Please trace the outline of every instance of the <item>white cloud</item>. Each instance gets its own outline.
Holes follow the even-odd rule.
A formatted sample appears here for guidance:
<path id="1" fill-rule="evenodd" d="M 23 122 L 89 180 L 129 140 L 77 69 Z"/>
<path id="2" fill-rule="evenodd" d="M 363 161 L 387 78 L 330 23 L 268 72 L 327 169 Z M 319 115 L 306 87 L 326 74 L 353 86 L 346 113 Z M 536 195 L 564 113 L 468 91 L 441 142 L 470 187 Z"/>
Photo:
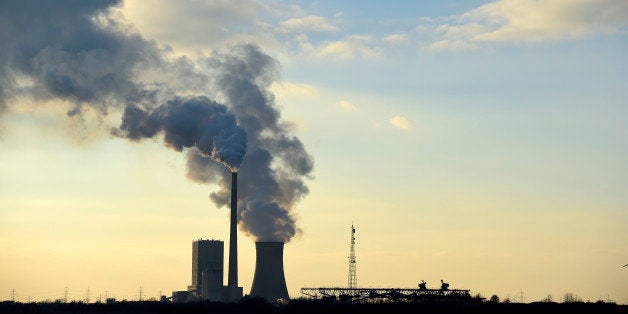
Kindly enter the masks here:
<path id="1" fill-rule="evenodd" d="M 350 102 L 345 100 L 341 100 L 338 104 L 339 107 L 344 110 L 350 112 L 356 111 L 357 109 L 357 107 L 353 104 Z"/>
<path id="2" fill-rule="evenodd" d="M 475 22 L 471 22 L 461 25 L 455 25 L 443 24 L 438 26 L 435 31 L 442 34 L 447 38 L 467 38 L 471 36 L 475 36 L 476 34 L 481 33 L 487 31 L 488 26 Z"/>
<path id="3" fill-rule="evenodd" d="M 389 35 L 384 37 L 382 40 L 385 42 L 393 44 L 399 44 L 407 41 L 408 40 L 408 36 L 405 34 L 391 34 Z"/>
<path id="4" fill-rule="evenodd" d="M 155 40 L 162 44 L 169 44 L 177 50 L 185 51 L 189 53 L 197 49 L 212 49 L 234 41 L 240 40 L 247 35 L 251 38 L 257 38 L 256 42 L 266 46 L 275 45 L 274 40 L 268 28 L 262 20 L 262 18 L 270 8 L 253 0 L 242 0 L 232 1 L 226 0 L 206 1 L 184 0 L 173 1 L 153 0 L 125 0 L 119 10 L 139 31 L 146 38 Z"/>
<path id="5" fill-rule="evenodd" d="M 324 17 L 312 15 L 300 18 L 292 18 L 282 23 L 279 28 L 279 31 L 284 32 L 335 32 L 339 30 L 336 26 L 332 24 L 329 20 Z"/>
<path id="6" fill-rule="evenodd" d="M 464 40 L 442 40 L 432 43 L 428 48 L 428 50 L 436 51 L 453 50 L 459 51 L 474 50 L 479 48 L 478 45 L 472 42 Z"/>
<path id="7" fill-rule="evenodd" d="M 327 56 L 334 56 L 340 59 L 353 59 L 355 52 L 356 48 L 349 42 L 343 41 L 336 41 L 329 43 L 320 48 L 319 52 L 317 54 L 322 57 Z"/>
<path id="8" fill-rule="evenodd" d="M 309 40 L 308 36 L 304 34 L 301 34 L 296 36 L 293 40 L 297 43 L 300 50 L 304 52 L 310 52 L 314 51 L 314 47 L 312 43 Z"/>
<path id="9" fill-rule="evenodd" d="M 270 90 L 279 97 L 297 97 L 301 98 L 318 97 L 319 93 L 318 89 L 312 85 L 300 83 L 282 82 L 280 83 L 276 82 L 271 85 Z"/>
<path id="10" fill-rule="evenodd" d="M 390 124 L 395 127 L 402 130 L 409 130 L 413 129 L 413 126 L 411 121 L 410 120 L 403 116 L 393 116 L 389 121 Z"/>
<path id="11" fill-rule="evenodd" d="M 486 41 L 539 41 L 572 37 L 578 37 L 598 33 L 617 32 L 622 25 L 628 25 L 628 2 L 613 0 L 549 0 L 539 1 L 503 0 L 483 6 L 469 13 L 470 18 L 477 18 L 487 20 L 491 23 L 500 25 L 476 35 L 473 40 Z"/>
<path id="12" fill-rule="evenodd" d="M 500 0 L 482 6 L 457 17 L 454 17 L 432 29 L 438 38 L 428 47 L 435 50 L 448 49 L 470 49 L 482 44 L 501 42 L 538 42 L 620 32 L 624 28 L 628 26 L 628 1 L 608 0 Z"/>
<path id="13" fill-rule="evenodd" d="M 348 60 L 353 59 L 359 56 L 363 58 L 368 59 L 379 57 L 382 55 L 381 50 L 371 44 L 371 38 L 363 35 L 355 35 L 350 37 L 346 40 L 329 42 L 319 47 L 316 53 L 317 57 L 331 57 L 342 60 Z"/>

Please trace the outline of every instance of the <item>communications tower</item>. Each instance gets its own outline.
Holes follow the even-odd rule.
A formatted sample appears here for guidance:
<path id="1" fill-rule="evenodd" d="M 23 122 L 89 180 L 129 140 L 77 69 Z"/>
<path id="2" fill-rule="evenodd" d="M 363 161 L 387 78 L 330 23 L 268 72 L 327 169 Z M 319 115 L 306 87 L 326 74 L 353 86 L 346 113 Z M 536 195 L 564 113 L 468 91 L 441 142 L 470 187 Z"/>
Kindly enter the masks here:
<path id="1" fill-rule="evenodd" d="M 355 228 L 352 223 L 351 229 L 350 252 L 350 256 L 348 257 L 349 261 L 348 284 L 348 288 L 357 288 L 356 264 L 355 247 Z"/>

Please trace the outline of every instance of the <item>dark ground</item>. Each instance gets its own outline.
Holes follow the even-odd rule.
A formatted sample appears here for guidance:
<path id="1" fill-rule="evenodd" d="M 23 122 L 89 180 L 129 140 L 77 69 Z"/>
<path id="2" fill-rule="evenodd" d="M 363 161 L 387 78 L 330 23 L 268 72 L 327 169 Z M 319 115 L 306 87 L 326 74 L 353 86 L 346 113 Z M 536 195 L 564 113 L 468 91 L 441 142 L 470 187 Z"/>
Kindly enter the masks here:
<path id="1" fill-rule="evenodd" d="M 106 313 L 117 314 L 177 314 L 210 313 L 224 314 L 239 313 L 274 314 L 284 314 L 301 313 L 305 314 L 334 313 L 342 314 L 363 313 L 403 314 L 408 313 L 435 314 L 456 313 L 460 314 L 475 313 L 489 314 L 494 313 L 531 313 L 535 314 L 552 313 L 592 313 L 596 314 L 615 313 L 628 313 L 628 305 L 620 305 L 609 303 L 531 303 L 527 304 L 507 303 L 496 303 L 420 304 L 398 303 L 363 304 L 333 303 L 293 300 L 286 304 L 270 304 L 260 300 L 251 299 L 236 303 L 225 303 L 207 302 L 185 303 L 176 304 L 153 302 L 120 302 L 113 304 L 94 303 L 90 304 L 76 303 L 24 303 L 0 302 L 0 314 L 102 314 Z"/>

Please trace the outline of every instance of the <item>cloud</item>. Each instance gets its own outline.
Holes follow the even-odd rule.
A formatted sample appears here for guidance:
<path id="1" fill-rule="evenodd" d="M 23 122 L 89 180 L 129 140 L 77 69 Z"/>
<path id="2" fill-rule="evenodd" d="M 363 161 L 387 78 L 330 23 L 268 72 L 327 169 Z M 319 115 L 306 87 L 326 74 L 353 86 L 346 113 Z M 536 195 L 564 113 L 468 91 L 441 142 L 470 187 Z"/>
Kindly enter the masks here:
<path id="1" fill-rule="evenodd" d="M 402 130 L 409 130 L 413 129 L 413 127 L 412 122 L 405 117 L 403 116 L 393 116 L 389 121 L 390 124 L 395 127 Z"/>
<path id="2" fill-rule="evenodd" d="M 318 89 L 312 85 L 301 83 L 282 82 L 280 83 L 276 82 L 271 85 L 270 90 L 272 92 L 278 97 L 298 97 L 302 98 L 317 97 L 319 93 Z"/>
<path id="3" fill-rule="evenodd" d="M 452 17 L 432 29 L 437 38 L 428 48 L 435 50 L 476 48 L 480 45 L 489 43 L 512 42 L 539 42 L 615 33 L 620 32 L 628 26 L 628 1 L 602 0 L 500 0 L 479 7 L 459 16 Z"/>
<path id="4" fill-rule="evenodd" d="M 326 44 L 322 47 L 320 49 L 317 55 L 322 57 L 329 56 L 334 56 L 340 59 L 344 59 L 345 60 L 354 58 L 357 49 L 350 42 L 342 41 L 335 41 L 330 43 Z"/>
<path id="5" fill-rule="evenodd" d="M 428 48 L 428 50 L 437 51 L 453 50 L 460 51 L 474 50 L 479 48 L 479 46 L 472 42 L 464 40 L 442 40 L 432 43 Z"/>
<path id="6" fill-rule="evenodd" d="M 379 57 L 383 54 L 378 48 L 371 45 L 371 37 L 360 35 L 353 35 L 345 40 L 335 41 L 323 44 L 318 49 L 315 55 L 319 57 L 330 57 L 341 60 L 350 60 L 359 57 L 366 59 L 370 59 Z"/>
<path id="7" fill-rule="evenodd" d="M 332 24 L 329 20 L 324 17 L 312 15 L 300 18 L 292 18 L 282 23 L 279 28 L 279 31 L 284 32 L 335 32 L 339 30 L 339 28 Z"/>
<path id="8" fill-rule="evenodd" d="M 300 34 L 300 35 L 295 36 L 294 41 L 298 46 L 300 50 L 304 52 L 309 53 L 315 50 L 314 46 L 309 40 L 308 36 L 304 34 Z"/>
<path id="9" fill-rule="evenodd" d="M 391 34 L 389 35 L 384 37 L 382 40 L 385 42 L 393 44 L 399 44 L 407 41 L 408 39 L 408 35 L 404 34 Z"/>
<path id="10" fill-rule="evenodd" d="M 357 110 L 357 107 L 349 101 L 341 100 L 338 104 L 339 107 L 345 111 L 352 112 Z"/>
<path id="11" fill-rule="evenodd" d="M 139 31 L 145 37 L 172 46 L 176 51 L 190 52 L 196 49 L 207 50 L 215 49 L 230 43 L 241 41 L 255 42 L 266 47 L 276 45 L 267 24 L 263 19 L 269 13 L 270 7 L 253 0 L 221 0 L 207 1 L 185 0 L 172 1 L 154 0 L 125 0 L 120 11 Z"/>
<path id="12" fill-rule="evenodd" d="M 471 19 L 483 19 L 500 26 L 494 27 L 487 26 L 488 30 L 478 34 L 472 39 L 480 41 L 539 41 L 583 36 L 598 33 L 605 33 L 618 31 L 620 27 L 628 25 L 628 2 L 603 0 L 595 1 L 553 0 L 537 1 L 504 0 L 483 6 L 469 13 Z"/>

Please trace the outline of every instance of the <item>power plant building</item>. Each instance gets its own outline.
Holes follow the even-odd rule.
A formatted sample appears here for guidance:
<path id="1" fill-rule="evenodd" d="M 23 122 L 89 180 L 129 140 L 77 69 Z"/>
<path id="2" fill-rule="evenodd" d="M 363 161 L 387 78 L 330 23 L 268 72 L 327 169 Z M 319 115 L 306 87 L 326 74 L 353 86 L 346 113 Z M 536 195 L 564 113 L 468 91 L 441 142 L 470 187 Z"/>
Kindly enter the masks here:
<path id="1" fill-rule="evenodd" d="M 219 240 L 201 240 L 193 241 L 192 266 L 192 283 L 186 291 L 173 291 L 172 302 L 188 302 L 192 300 L 203 300 L 229 302 L 236 302 L 241 300 L 243 296 L 243 288 L 238 285 L 237 218 L 237 172 L 232 172 L 230 224 L 227 285 L 223 286 L 224 260 L 224 242 Z M 284 242 L 256 242 L 256 261 L 254 278 L 249 296 L 263 298 L 270 302 L 274 302 L 280 299 L 289 299 L 284 273 L 283 262 L 283 256 Z"/>
<path id="2" fill-rule="evenodd" d="M 192 265 L 192 285 L 188 287 L 188 291 L 195 292 L 198 297 L 205 300 L 222 300 L 224 246 L 223 241 L 215 240 L 203 240 L 201 239 L 193 242 Z"/>

